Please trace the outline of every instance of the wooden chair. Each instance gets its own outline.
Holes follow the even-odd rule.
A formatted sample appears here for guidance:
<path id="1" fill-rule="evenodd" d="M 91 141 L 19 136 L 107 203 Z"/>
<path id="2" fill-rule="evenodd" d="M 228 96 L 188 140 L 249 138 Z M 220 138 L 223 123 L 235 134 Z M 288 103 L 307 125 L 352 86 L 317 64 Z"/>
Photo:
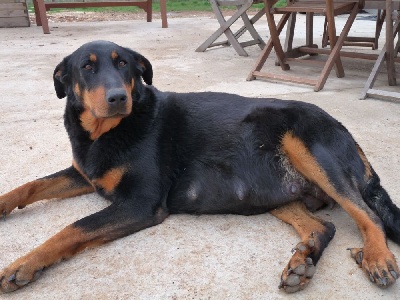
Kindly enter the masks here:
<path id="1" fill-rule="evenodd" d="M 385 2 L 384 0 L 366 0 L 363 9 L 376 9 L 377 11 L 375 30 L 374 36 L 347 36 L 343 46 L 349 46 L 370 47 L 373 51 L 379 48 L 378 42 L 385 18 L 386 17 Z M 322 48 L 328 47 L 329 43 L 329 37 L 327 31 L 327 19 L 325 18 L 323 38 L 322 39 Z"/>
<path id="2" fill-rule="evenodd" d="M 400 51 L 400 12 L 398 11 L 400 2 L 399 1 L 394 5 L 393 0 L 386 0 L 386 42 L 377 59 L 361 94 L 360 99 L 364 99 L 369 95 L 371 95 L 386 99 L 400 99 L 400 92 L 387 91 L 380 89 L 374 89 L 373 86 L 384 61 L 386 62 L 388 81 L 389 86 L 394 86 L 397 84 L 396 79 L 395 61 L 400 63 L 400 57 L 397 57 Z M 395 46 L 394 42 L 397 34 L 398 41 Z"/>
<path id="3" fill-rule="evenodd" d="M 344 42 L 344 46 L 351 46 L 370 47 L 374 50 L 378 49 L 378 41 L 384 22 L 386 18 L 386 0 L 366 0 L 363 8 L 364 10 L 371 9 L 377 10 L 377 16 L 375 30 L 375 35 L 367 37 L 353 36 L 348 36 Z M 329 37 L 327 33 L 327 20 L 325 19 L 324 31 L 322 45 L 323 48 L 329 44 Z M 400 7 L 400 3 L 393 2 L 393 10 L 398 10 Z"/>
<path id="4" fill-rule="evenodd" d="M 340 51 L 351 27 L 359 10 L 363 8 L 363 0 L 291 0 L 286 7 L 280 8 L 272 8 L 276 0 L 265 0 L 266 14 L 271 37 L 256 62 L 247 79 L 248 80 L 259 78 L 278 80 L 304 84 L 313 85 L 315 91 L 321 90 L 325 84 L 331 70 L 335 66 L 336 74 L 339 78 L 344 77 L 344 71 L 340 56 Z M 283 70 L 288 71 L 290 67 L 287 62 L 294 60 L 303 63 L 310 62 L 306 59 L 297 59 L 306 55 L 327 54 L 328 58 L 324 63 L 323 68 L 316 79 L 305 78 L 302 76 L 280 75 L 273 72 L 261 72 L 261 70 L 273 48 L 274 48 L 276 53 L 279 64 Z M 317 45 L 313 44 L 313 15 L 317 13 L 326 16 L 328 23 L 328 32 L 330 40 L 330 50 L 322 49 L 317 49 Z M 295 26 L 295 18 L 297 13 L 307 13 L 306 45 L 292 49 L 292 43 Z M 335 16 L 349 12 L 349 16 L 341 33 L 336 40 Z M 279 39 L 279 35 L 284 27 L 290 19 L 288 26 L 287 52 L 284 51 Z M 283 14 L 277 25 L 275 23 L 273 14 Z"/>
<path id="5" fill-rule="evenodd" d="M 101 1 L 79 2 L 56 2 L 58 1 L 47 2 L 44 0 L 33 0 L 34 7 L 37 26 L 42 26 L 44 34 L 50 34 L 47 17 L 46 11 L 47 11 L 53 8 L 72 8 L 95 7 L 100 7 L 123 6 L 136 6 L 141 8 L 147 12 L 147 22 L 152 22 L 152 0 L 134 1 L 135 0 L 115 1 Z M 160 0 L 161 13 L 162 23 L 162 27 L 164 28 L 168 27 L 167 21 L 166 8 L 166 0 Z"/>
<path id="6" fill-rule="evenodd" d="M 247 52 L 243 49 L 245 47 L 258 44 L 262 50 L 265 44 L 263 40 L 259 35 L 253 25 L 256 22 L 264 15 L 265 10 L 263 9 L 250 19 L 246 11 L 255 3 L 260 3 L 264 0 L 209 0 L 215 15 L 221 27 L 215 32 L 204 42 L 196 49 L 196 52 L 203 52 L 209 48 L 219 46 L 232 46 L 240 56 L 248 56 Z M 221 6 L 236 6 L 237 10 L 227 21 L 221 12 Z M 232 24 L 236 22 L 240 17 L 244 24 L 237 32 L 233 33 L 230 28 Z M 252 37 L 252 40 L 244 42 L 239 42 L 238 40 L 247 30 Z M 215 42 L 222 34 L 226 34 L 227 40 L 220 42 Z"/>

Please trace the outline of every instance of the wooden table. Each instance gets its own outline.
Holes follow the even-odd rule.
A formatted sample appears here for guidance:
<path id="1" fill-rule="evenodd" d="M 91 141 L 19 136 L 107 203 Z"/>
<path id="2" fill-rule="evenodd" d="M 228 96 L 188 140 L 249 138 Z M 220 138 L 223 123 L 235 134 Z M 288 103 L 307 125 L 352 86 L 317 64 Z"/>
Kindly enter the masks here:
<path id="1" fill-rule="evenodd" d="M 289 2 L 288 6 L 284 8 L 273 8 L 274 0 L 264 0 L 266 4 L 268 25 L 271 37 L 256 62 L 247 79 L 252 80 L 258 78 L 277 80 L 313 85 L 316 92 L 322 89 L 331 71 L 334 67 L 337 77 L 344 77 L 344 72 L 341 58 L 346 57 L 373 60 L 377 60 L 378 54 L 373 54 L 350 51 L 343 51 L 342 47 L 353 22 L 357 14 L 363 7 L 365 1 L 345 0 L 298 0 Z M 316 79 L 312 78 L 304 78 L 304 76 L 293 76 L 288 72 L 279 73 L 272 71 L 266 72 L 261 70 L 272 49 L 274 49 L 278 60 L 277 64 L 281 66 L 282 70 L 287 71 L 290 69 L 289 62 L 294 61 L 301 63 L 317 64 L 317 60 L 307 59 L 300 59 L 306 55 L 326 54 L 328 57 L 324 63 L 323 68 Z M 313 43 L 313 14 L 318 13 L 325 15 L 328 21 L 328 30 L 331 49 L 322 49 Z M 292 44 L 295 25 L 295 18 L 298 11 L 307 13 L 306 40 L 303 46 L 292 48 Z M 334 16 L 348 11 L 350 14 L 339 36 L 337 38 Z M 286 23 L 288 23 L 287 31 L 287 35 L 285 47 L 282 47 L 279 36 Z M 400 58 L 395 58 L 392 50 L 388 61 L 391 66 L 390 72 L 393 73 L 394 66 L 394 62 L 400 62 Z M 280 21 L 276 25 L 274 20 L 273 13 L 282 14 Z M 374 0 L 379 4 L 384 5 L 386 0 Z"/>
<path id="2" fill-rule="evenodd" d="M 47 11 L 53 8 L 71 8 L 94 7 L 100 7 L 123 6 L 135 6 L 139 7 L 143 9 L 147 12 L 147 22 L 152 22 L 152 0 L 136 1 L 132 0 L 120 1 L 107 1 L 85 2 L 45 2 L 45 0 L 33 0 L 34 7 L 37 26 L 42 26 L 44 34 L 50 34 L 47 17 L 46 11 Z M 161 15 L 162 21 L 162 28 L 168 28 L 166 9 L 166 0 L 160 0 Z"/>

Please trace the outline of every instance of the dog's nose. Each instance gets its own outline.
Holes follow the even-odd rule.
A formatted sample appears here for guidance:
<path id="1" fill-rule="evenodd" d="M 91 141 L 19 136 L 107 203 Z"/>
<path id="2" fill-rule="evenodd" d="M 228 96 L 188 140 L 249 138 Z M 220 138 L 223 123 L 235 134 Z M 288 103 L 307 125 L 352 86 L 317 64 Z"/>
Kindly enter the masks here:
<path id="1" fill-rule="evenodd" d="M 127 95 L 125 90 L 121 88 L 119 88 L 109 89 L 106 95 L 107 101 L 110 105 L 118 105 L 126 102 L 127 100 Z"/>

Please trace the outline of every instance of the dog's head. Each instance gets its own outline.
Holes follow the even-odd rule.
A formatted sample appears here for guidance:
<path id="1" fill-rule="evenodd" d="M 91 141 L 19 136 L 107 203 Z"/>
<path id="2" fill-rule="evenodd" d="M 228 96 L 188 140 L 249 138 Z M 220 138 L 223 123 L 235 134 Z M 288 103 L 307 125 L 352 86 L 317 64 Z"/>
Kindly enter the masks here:
<path id="1" fill-rule="evenodd" d="M 55 89 L 58 97 L 61 98 L 68 96 L 68 100 L 73 102 L 73 105 L 80 108 L 89 118 L 97 120 L 110 118 L 119 119 L 131 114 L 133 98 L 138 97 L 143 87 L 140 76 L 146 84 L 152 84 L 152 67 L 149 61 L 141 55 L 129 49 L 117 45 L 111 42 L 101 41 L 96 41 L 85 44 L 63 60 L 56 68 L 53 76 Z"/>

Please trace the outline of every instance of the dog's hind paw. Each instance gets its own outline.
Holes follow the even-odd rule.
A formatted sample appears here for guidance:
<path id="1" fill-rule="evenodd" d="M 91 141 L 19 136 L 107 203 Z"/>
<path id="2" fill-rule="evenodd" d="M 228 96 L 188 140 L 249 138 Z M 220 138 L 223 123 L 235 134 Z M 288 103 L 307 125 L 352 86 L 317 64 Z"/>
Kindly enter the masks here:
<path id="1" fill-rule="evenodd" d="M 373 255 L 373 253 L 367 254 L 363 248 L 349 248 L 351 256 L 356 262 L 365 272 L 369 278 L 371 282 L 376 283 L 380 288 L 385 288 L 393 284 L 400 276 L 400 272 L 396 262 L 392 253 L 389 250 L 385 257 L 379 257 L 382 255 Z"/>
<path id="2" fill-rule="evenodd" d="M 314 240 L 310 239 L 308 243 L 300 243 L 293 249 L 295 252 L 292 257 L 288 264 L 285 268 L 281 276 L 281 281 L 279 287 L 281 289 L 288 293 L 293 293 L 301 290 L 305 288 L 315 273 L 316 268 L 312 259 L 308 256 L 312 251 L 313 246 L 314 248 Z"/>

